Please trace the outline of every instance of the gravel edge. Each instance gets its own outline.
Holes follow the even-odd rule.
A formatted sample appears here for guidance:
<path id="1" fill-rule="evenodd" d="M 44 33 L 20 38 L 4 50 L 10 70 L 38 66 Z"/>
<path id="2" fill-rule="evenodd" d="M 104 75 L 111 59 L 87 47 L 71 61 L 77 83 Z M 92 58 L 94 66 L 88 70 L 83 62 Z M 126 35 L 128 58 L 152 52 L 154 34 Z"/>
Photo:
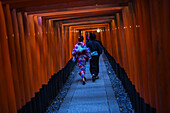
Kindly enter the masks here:
<path id="1" fill-rule="evenodd" d="M 46 113 L 57 113 L 60 107 L 60 106 L 62 103 L 70 88 L 75 76 L 76 76 L 76 75 L 78 71 L 78 67 L 76 64 L 73 70 L 70 74 L 70 75 L 67 80 L 63 87 L 60 91 L 60 92 L 53 101 L 50 105 L 46 111 Z"/>
<path id="2" fill-rule="evenodd" d="M 107 72 L 109 76 L 111 83 L 115 96 L 116 99 L 119 107 L 120 112 L 123 113 L 135 113 L 134 108 L 133 110 L 132 105 L 130 99 L 125 91 L 125 90 L 121 82 L 116 75 L 113 69 L 110 64 L 110 63 L 105 55 L 106 54 L 101 55 L 103 56 L 104 62 L 106 66 L 107 70 Z"/>

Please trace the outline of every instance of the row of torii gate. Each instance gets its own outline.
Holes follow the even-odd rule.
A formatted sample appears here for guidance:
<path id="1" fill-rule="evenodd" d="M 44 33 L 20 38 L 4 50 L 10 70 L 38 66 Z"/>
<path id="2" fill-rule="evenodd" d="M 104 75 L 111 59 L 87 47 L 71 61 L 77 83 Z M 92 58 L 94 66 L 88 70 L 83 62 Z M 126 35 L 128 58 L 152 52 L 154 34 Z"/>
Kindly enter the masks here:
<path id="1" fill-rule="evenodd" d="M 72 68 L 75 64 L 71 62 L 72 54 L 71 54 L 75 44 L 78 42 L 77 37 L 81 35 L 86 37 L 86 32 L 92 32 L 96 34 L 97 40 L 101 42 L 106 50 L 106 53 L 112 66 L 119 77 L 122 81 L 131 99 L 135 111 L 140 113 L 143 112 L 149 113 L 153 112 L 162 113 L 169 113 L 170 101 L 170 87 L 169 83 L 170 79 L 170 73 L 169 69 L 170 65 L 169 38 L 169 0 L 121 0 L 105 1 L 97 0 L 93 2 L 89 0 L 85 1 L 72 0 L 56 2 L 50 0 L 43 3 L 43 1 L 38 7 L 38 2 L 31 1 L 26 1 L 19 0 L 16 2 L 2 0 L 2 3 L 0 0 L 0 101 L 0 113 L 8 113 L 25 112 L 31 109 L 29 112 L 43 112 L 49 104 L 49 100 L 54 98 L 62 87 Z M 65 10 L 61 7 L 53 7 L 62 5 L 68 9 Z M 27 3 L 27 5 L 20 7 L 23 2 Z M 48 93 L 44 96 L 42 92 Z M 50 6 L 55 9 L 50 9 Z M 95 31 L 100 30 L 100 32 Z"/>

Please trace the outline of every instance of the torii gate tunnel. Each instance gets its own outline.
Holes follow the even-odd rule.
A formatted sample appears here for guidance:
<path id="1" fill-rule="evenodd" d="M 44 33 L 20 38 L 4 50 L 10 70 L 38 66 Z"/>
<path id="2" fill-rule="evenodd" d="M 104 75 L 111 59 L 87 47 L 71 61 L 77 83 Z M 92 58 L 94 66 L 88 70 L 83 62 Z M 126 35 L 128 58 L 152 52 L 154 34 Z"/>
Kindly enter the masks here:
<path id="1" fill-rule="evenodd" d="M 95 33 L 96 35 L 96 40 L 100 41 L 104 47 L 104 51 L 117 76 L 121 81 L 128 94 L 136 113 L 151 113 L 155 112 L 160 113 L 170 113 L 170 37 L 169 33 L 170 27 L 170 0 L 42 0 L 1 0 L 0 3 L 0 113 L 43 113 L 62 88 L 73 68 L 76 63 L 72 61 L 72 51 L 75 45 L 78 41 L 78 36 L 82 36 L 86 39 L 90 32 Z"/>

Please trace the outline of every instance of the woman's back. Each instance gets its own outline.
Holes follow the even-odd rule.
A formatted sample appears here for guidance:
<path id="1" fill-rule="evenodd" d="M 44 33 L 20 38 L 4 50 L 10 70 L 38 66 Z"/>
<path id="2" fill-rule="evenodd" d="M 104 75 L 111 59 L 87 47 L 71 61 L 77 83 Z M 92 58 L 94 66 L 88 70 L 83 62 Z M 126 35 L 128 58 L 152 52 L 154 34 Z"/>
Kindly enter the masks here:
<path id="1" fill-rule="evenodd" d="M 75 49 L 74 49 L 76 52 L 83 53 L 83 50 L 84 52 L 87 48 L 86 49 L 86 44 L 82 42 L 80 42 L 75 45 Z"/>
<path id="2" fill-rule="evenodd" d="M 86 44 L 82 42 L 78 42 L 75 46 L 75 48 L 74 48 L 72 53 L 73 55 L 73 57 L 74 55 L 76 59 L 80 60 L 84 60 L 88 57 L 89 57 L 89 55 L 88 55 L 90 51 L 86 46 Z M 88 58 L 88 59 L 89 59 L 89 58 Z"/>

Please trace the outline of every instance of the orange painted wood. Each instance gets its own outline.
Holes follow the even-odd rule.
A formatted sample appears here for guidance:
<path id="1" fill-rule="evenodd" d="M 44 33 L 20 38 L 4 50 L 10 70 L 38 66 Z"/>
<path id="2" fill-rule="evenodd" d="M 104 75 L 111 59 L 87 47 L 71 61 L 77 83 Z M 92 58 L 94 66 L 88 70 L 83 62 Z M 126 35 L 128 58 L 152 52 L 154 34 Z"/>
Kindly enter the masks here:
<path id="1" fill-rule="evenodd" d="M 46 34 L 47 38 L 46 36 L 47 46 L 47 54 L 48 52 L 47 59 L 47 72 L 48 82 L 51 76 L 51 63 L 50 56 L 51 58 L 50 49 L 50 37 L 49 24 L 49 20 L 47 20 L 46 26 L 47 24 L 46 29 Z"/>
<path id="2" fill-rule="evenodd" d="M 121 14 L 122 19 L 120 20 L 122 21 L 121 28 L 123 33 L 122 37 L 123 36 L 122 38 L 123 42 L 124 58 L 124 67 L 125 71 L 127 74 L 128 78 L 130 78 L 129 66 L 129 62 L 130 52 L 128 49 L 129 46 L 130 48 L 129 41 L 129 37 L 128 33 L 129 33 L 128 29 L 125 28 L 127 28 L 126 25 L 127 27 L 127 22 L 129 18 L 125 16 L 122 16 L 125 14 L 127 14 L 127 12 L 124 13 L 124 10 L 122 10 L 122 15 Z"/>
<path id="3" fill-rule="evenodd" d="M 69 59 L 71 59 L 72 55 L 72 50 L 70 49 L 72 49 L 71 36 L 71 27 L 68 26 L 68 37 L 69 49 Z"/>
<path id="4" fill-rule="evenodd" d="M 151 21 L 152 43 L 153 53 L 153 57 L 154 63 L 153 61 L 155 79 L 156 83 L 156 103 L 157 112 L 159 113 L 163 113 L 170 112 L 169 108 L 170 106 L 168 99 L 169 99 L 169 79 L 170 81 L 169 74 L 169 66 L 168 68 L 169 63 L 168 60 L 169 56 L 169 52 L 167 53 L 169 46 L 169 41 L 168 34 L 169 34 L 168 30 L 169 26 L 169 22 L 168 20 L 169 14 L 166 10 L 170 9 L 169 8 L 169 1 L 163 0 L 165 1 L 161 1 L 157 0 L 156 1 L 150 0 L 149 4 L 150 6 L 150 15 Z M 156 12 L 158 13 L 155 13 Z"/>
<path id="5" fill-rule="evenodd" d="M 139 93 L 141 97 L 143 90 L 142 92 L 142 87 L 141 80 L 142 80 L 140 75 L 141 71 L 140 62 L 141 59 L 139 59 L 140 57 L 140 49 L 139 45 L 140 46 L 139 42 L 139 38 L 136 37 L 139 37 L 138 32 L 136 28 L 136 20 L 135 15 L 133 11 L 135 10 L 131 9 L 131 14 L 130 12 L 131 16 L 132 21 L 131 19 L 132 24 L 131 22 L 131 27 L 130 27 L 132 34 L 131 32 L 132 36 L 131 39 L 132 43 L 133 53 L 134 58 L 133 56 L 134 60 L 134 77 L 133 75 L 134 79 L 135 85 L 137 92 L 139 92 Z"/>
<path id="6" fill-rule="evenodd" d="M 59 32 L 59 27 L 58 23 L 55 23 L 55 29 L 56 43 L 56 47 L 57 57 L 56 55 L 57 59 L 57 70 L 59 71 L 61 68 L 61 54 L 60 50 L 61 52 L 60 45 Z"/>
<path id="7" fill-rule="evenodd" d="M 42 41 L 43 49 L 42 47 L 43 51 L 43 64 L 44 74 L 45 84 L 49 83 L 48 82 L 47 71 L 47 47 L 46 34 L 46 22 L 44 18 L 42 18 Z"/>
<path id="8" fill-rule="evenodd" d="M 58 67 L 57 59 L 57 55 L 58 55 L 56 51 L 57 49 L 56 37 L 55 32 L 55 24 L 52 20 L 52 27 L 51 25 L 52 33 L 52 38 L 53 36 L 52 40 L 53 46 L 52 45 L 53 57 L 53 70 L 54 72 L 52 73 L 57 73 L 58 71 L 57 67 Z"/>
<path id="9" fill-rule="evenodd" d="M 128 19 L 128 21 L 126 21 L 127 23 L 126 29 L 129 31 L 127 31 L 128 39 L 129 40 L 127 40 L 129 44 L 128 47 L 131 47 L 127 49 L 129 50 L 128 54 L 129 52 L 129 59 L 128 57 L 129 61 L 129 65 L 130 63 L 129 67 L 130 71 L 129 69 L 130 77 L 130 78 L 132 82 L 132 84 L 135 84 L 135 82 L 134 78 L 136 73 L 135 72 L 135 65 L 134 67 L 135 63 L 134 60 L 136 59 L 134 58 L 135 54 L 134 49 L 135 51 L 134 46 L 135 48 L 134 41 L 134 32 L 133 25 L 134 27 L 133 22 L 133 16 L 134 15 L 130 14 L 130 10 L 134 10 L 132 8 L 132 4 L 130 4 L 129 7 L 131 8 L 127 9 L 129 8 L 125 8 L 125 12 L 127 13 L 126 15 L 126 19 Z"/>
<path id="10" fill-rule="evenodd" d="M 69 27 L 67 25 L 65 28 L 65 36 L 66 40 L 65 38 L 66 48 L 66 64 L 69 60 L 69 56 L 70 58 L 69 54 L 70 56 L 69 47 Z"/>
<path id="11" fill-rule="evenodd" d="M 83 34 L 82 36 L 84 37 L 83 43 L 86 43 L 86 36 L 85 31 L 82 31 L 82 35 Z"/>
<path id="12" fill-rule="evenodd" d="M 75 32 L 74 36 L 75 40 L 75 44 L 77 44 L 79 41 L 78 42 L 79 32 Z"/>
<path id="13" fill-rule="evenodd" d="M 30 79 L 29 81 L 30 77 L 29 79 L 28 68 L 27 59 L 26 52 L 25 39 L 24 35 L 23 20 L 22 15 L 19 11 L 17 14 L 18 21 L 19 35 L 20 43 L 21 51 L 21 55 L 23 70 L 24 87 L 25 89 L 25 96 L 26 102 L 29 102 L 31 100 L 30 91 Z"/>
<path id="14" fill-rule="evenodd" d="M 110 47 L 111 51 L 110 50 L 111 53 L 110 54 L 113 58 L 113 51 L 114 43 L 112 43 L 113 41 L 113 37 L 112 26 L 111 25 L 112 23 L 110 21 L 109 26 L 109 32 L 108 30 L 110 37 L 110 45 L 111 49 Z"/>
<path id="15" fill-rule="evenodd" d="M 170 57 L 170 53 L 168 52 L 170 47 L 169 43 L 170 41 L 169 37 L 170 37 L 169 31 L 170 27 L 169 24 L 170 26 L 169 17 L 170 19 L 170 14 L 168 12 L 170 9 L 169 4 L 170 6 L 170 1 L 166 0 L 163 0 L 163 5 L 162 14 L 161 12 L 163 18 L 162 22 L 163 22 L 162 26 L 163 30 L 163 38 L 161 40 L 163 44 L 163 52 L 162 50 L 163 56 L 164 56 L 162 60 L 164 61 L 162 62 L 166 64 L 162 66 L 162 74 L 164 75 L 162 79 L 164 80 L 162 81 L 164 85 L 162 85 L 164 90 L 163 91 L 162 93 L 164 94 L 162 99 L 162 104 L 166 106 L 163 106 L 163 111 L 161 112 L 170 112 L 170 101 L 167 102 L 167 100 L 170 100 L 170 83 L 169 85 L 170 77 L 170 69 L 169 71 L 170 64 L 170 60 L 169 62 Z"/>
<path id="16" fill-rule="evenodd" d="M 59 44 L 58 42 L 59 46 L 59 49 L 58 47 L 60 55 L 59 54 L 60 67 L 60 71 L 63 67 L 63 58 L 62 55 L 63 55 L 62 51 L 63 53 L 62 49 L 63 51 L 62 44 L 62 35 L 61 26 L 62 25 L 58 24 L 58 40 Z"/>
<path id="17" fill-rule="evenodd" d="M 104 42 L 103 39 L 104 41 L 103 37 L 104 39 L 103 34 L 103 28 L 101 32 L 100 31 L 101 38 L 101 42 L 104 47 Z"/>
<path id="18" fill-rule="evenodd" d="M 101 39 L 101 34 L 100 36 L 101 28 L 99 33 L 96 33 L 96 40 L 100 41 Z"/>
<path id="19" fill-rule="evenodd" d="M 132 84 L 134 84 L 134 80 L 132 79 L 134 74 L 133 71 L 133 60 L 132 47 L 132 43 L 131 39 L 132 35 L 131 36 L 132 32 L 131 34 L 131 28 L 129 22 L 130 21 L 129 18 L 130 18 L 129 15 L 128 7 L 125 7 L 122 12 L 123 16 L 124 31 L 126 43 L 126 46 L 127 50 L 126 48 L 127 60 L 126 58 L 127 62 L 127 68 L 126 73 L 127 71 L 128 76 L 132 82 Z"/>
<path id="20" fill-rule="evenodd" d="M 73 45 L 72 30 L 71 26 L 70 28 L 69 26 L 69 47 L 70 55 L 70 59 L 72 57 Z"/>
<path id="21" fill-rule="evenodd" d="M 35 95 L 34 81 L 33 72 L 32 62 L 31 53 L 31 46 L 30 48 L 31 42 L 30 35 L 29 24 L 28 17 L 27 13 L 24 13 L 23 16 L 24 30 L 25 39 L 26 51 L 27 61 L 28 67 L 28 71 L 30 83 L 30 94 L 32 99 Z"/>
<path id="22" fill-rule="evenodd" d="M 106 49 L 107 47 L 106 36 L 106 32 L 104 27 L 102 34 L 103 32 L 103 45 Z"/>
<path id="23" fill-rule="evenodd" d="M 41 78 L 40 82 L 41 80 L 41 84 L 40 88 L 42 88 L 42 85 L 47 84 L 49 79 L 48 78 L 49 72 L 48 67 L 48 63 L 47 59 L 48 55 L 47 51 L 48 53 L 47 38 L 47 33 L 48 35 L 46 28 L 46 21 L 43 17 L 39 17 L 35 16 L 33 17 L 34 19 L 34 23 L 36 40 L 37 50 L 39 55 L 38 56 L 39 61 L 38 59 L 39 70 L 42 72 L 40 72 L 40 76 L 39 77 Z"/>
<path id="24" fill-rule="evenodd" d="M 36 46 L 37 58 L 37 67 L 38 71 L 37 69 L 38 73 L 38 77 L 40 81 L 40 85 L 39 88 L 42 88 L 42 82 L 43 84 L 42 78 L 43 80 L 43 74 L 41 61 L 40 48 L 40 35 L 38 21 L 37 15 L 36 17 L 35 15 L 33 21 L 34 19 L 34 26 L 35 32 L 34 30 L 35 34 L 35 42 Z"/>
<path id="25" fill-rule="evenodd" d="M 0 66 L 0 100 L 3 102 L 0 102 L 0 113 L 9 113 L 8 100 L 8 96 L 7 98 L 8 94 L 6 88 L 5 79 L 4 68 L 3 70 L 4 67 L 2 61 L 3 60 L 2 57 L 2 53 L 1 42 L 0 45 L 0 61 L 1 59 Z M 1 2 L 0 4 L 1 6 Z"/>
<path id="26" fill-rule="evenodd" d="M 110 29 L 111 37 L 112 41 L 111 39 L 112 49 L 112 57 L 116 60 L 117 59 L 116 56 L 115 51 L 116 47 L 115 43 L 116 45 L 115 40 L 115 34 L 114 29 L 116 28 L 113 28 L 114 21 L 113 23 L 113 21 L 115 20 L 112 20 L 111 24 L 110 22 Z M 114 27 L 115 27 L 115 26 L 114 25 Z"/>
<path id="27" fill-rule="evenodd" d="M 74 48 L 76 43 L 75 34 L 75 28 L 73 28 L 72 31 L 72 36 L 71 34 L 72 38 L 72 42 L 73 40 L 72 44 L 73 42 L 73 50 Z"/>
<path id="28" fill-rule="evenodd" d="M 111 54 L 112 49 L 111 51 L 112 48 L 111 45 L 111 40 L 110 33 L 108 25 L 106 29 L 106 34 L 107 46 L 109 54 Z"/>
<path id="29" fill-rule="evenodd" d="M 135 34 L 134 40 L 135 46 L 134 46 L 136 58 L 134 59 L 136 59 L 135 62 L 136 66 L 135 64 L 136 69 L 135 70 L 136 74 L 134 75 L 136 75 L 135 79 L 136 85 L 137 87 L 138 85 L 137 90 L 142 98 L 144 97 L 143 90 L 143 85 L 141 79 L 142 81 L 142 77 L 140 75 L 142 70 L 140 64 L 141 66 L 140 62 L 141 64 L 140 60 L 141 60 L 140 52 L 141 54 L 140 49 L 140 44 L 139 40 L 138 36 L 139 38 L 139 33 L 137 32 L 139 32 L 137 28 L 136 29 L 137 21 L 136 19 L 134 24 L 133 25 L 135 26 L 133 26 Z"/>
<path id="30" fill-rule="evenodd" d="M 106 48 L 110 55 L 110 40 L 108 34 L 108 28 L 106 26 L 105 31 L 105 44 Z"/>
<path id="31" fill-rule="evenodd" d="M 55 54 L 54 52 L 55 60 L 54 59 L 55 64 L 54 65 L 56 66 L 54 66 L 57 73 L 59 70 L 60 65 L 59 60 L 59 54 L 58 50 L 59 52 L 58 45 L 58 29 L 56 24 L 54 21 L 53 26 L 54 24 L 54 30 L 53 28 L 54 32 L 54 40 L 55 44 L 54 42 L 55 49 L 54 50 Z"/>
<path id="32" fill-rule="evenodd" d="M 53 66 L 52 73 L 53 76 L 54 72 L 54 68 L 55 70 L 54 63 L 54 57 L 55 59 L 54 50 L 55 46 L 54 39 L 54 32 L 53 25 L 54 27 L 53 22 L 52 20 L 51 23 L 50 27 L 51 37 L 51 48 L 52 62 L 52 68 Z"/>
<path id="33" fill-rule="evenodd" d="M 54 39 L 53 26 L 53 21 L 49 20 L 49 37 L 50 35 L 49 40 L 50 44 L 49 42 L 50 45 L 49 46 L 50 51 L 49 51 L 51 55 L 50 59 L 51 65 L 51 75 L 53 75 L 54 71 L 54 66 L 53 62 L 54 62 L 53 60 L 54 56 L 54 50 L 53 52 L 54 48 Z"/>
<path id="34" fill-rule="evenodd" d="M 112 20 L 112 25 L 111 23 L 112 27 L 113 39 L 112 37 L 113 41 L 112 39 L 113 47 L 113 55 L 117 63 L 119 63 L 118 51 L 117 38 L 117 33 L 116 29 L 117 31 L 115 24 L 115 20 Z"/>
<path id="35" fill-rule="evenodd" d="M 137 40 L 135 40 L 136 58 L 137 59 L 136 62 L 137 66 L 136 70 L 137 74 L 136 73 L 137 76 L 135 81 L 137 82 L 139 91 L 138 91 L 141 97 L 144 98 L 144 93 L 143 89 L 144 91 L 143 86 L 143 82 L 141 81 L 142 79 L 141 72 L 142 74 L 142 70 L 141 66 L 142 68 L 141 64 L 142 66 L 141 61 L 141 50 L 140 45 L 141 47 L 140 43 L 140 39 L 141 37 L 139 32 L 140 32 L 138 27 L 137 29 L 138 24 L 139 26 L 138 19 L 136 16 L 134 25 L 135 33 L 135 39 Z M 138 11 L 139 7 L 138 9 L 136 4 L 135 7 L 136 9 L 134 10 Z"/>
<path id="36" fill-rule="evenodd" d="M 112 44 L 111 43 L 112 39 L 110 34 L 110 30 L 111 30 L 110 26 L 108 24 L 106 34 L 107 34 L 106 38 L 108 41 L 107 40 L 108 44 L 107 42 L 108 48 L 108 50 L 111 55 L 112 55 Z"/>
<path id="37" fill-rule="evenodd" d="M 119 63 L 122 68 L 123 66 L 123 61 L 124 63 L 123 58 L 123 51 L 122 53 L 123 48 L 121 42 L 122 44 L 122 35 L 120 21 L 120 15 L 118 12 L 116 15 L 116 19 L 117 29 L 118 39 L 117 37 L 119 52 L 118 50 L 119 56 Z"/>
<path id="38" fill-rule="evenodd" d="M 53 27 L 54 39 L 54 51 L 53 49 L 54 53 L 54 58 L 53 56 L 54 60 L 54 73 L 57 73 L 58 71 L 58 60 L 57 62 L 58 57 L 57 54 L 58 56 L 57 49 L 57 41 L 56 28 L 55 23 L 53 23 Z"/>
<path id="39" fill-rule="evenodd" d="M 120 16 L 118 13 L 116 16 L 117 33 L 118 35 L 118 41 L 117 39 L 118 43 L 118 46 L 119 60 L 120 65 L 124 67 L 123 50 L 122 51 L 123 47 L 121 44 L 122 43 L 123 45 L 122 40 L 122 27 L 120 23 Z M 138 67 L 139 65 L 138 60 L 136 60 L 134 62 L 136 66 L 135 69 L 136 67 L 135 73 L 136 71 L 135 77 L 136 75 L 135 80 L 135 85 L 138 92 L 142 91 L 140 90 L 141 88 L 140 78 L 138 70 L 139 68 Z M 139 52 L 139 51 L 136 50 L 135 52 L 137 53 L 133 56 L 135 56 L 135 59 L 139 58 L 136 56 L 141 54 Z M 138 41 L 135 42 L 137 46 L 139 46 Z M 134 46 L 135 49 L 139 49 L 139 48 Z M 133 30 L 133 27 L 132 28 Z M 133 42 L 133 39 L 132 40 Z"/>
<path id="40" fill-rule="evenodd" d="M 129 16 L 130 14 L 129 18 L 129 22 L 130 26 L 129 25 L 130 30 L 129 28 L 130 34 L 131 45 L 132 49 L 131 47 L 132 51 L 132 54 L 133 58 L 132 56 L 133 67 L 131 67 L 133 71 L 131 72 L 133 73 L 132 78 L 133 83 L 135 86 L 138 93 L 139 91 L 139 85 L 138 78 L 140 78 L 136 75 L 138 75 L 138 69 L 137 71 L 138 66 L 138 62 L 137 62 L 138 60 L 136 56 L 136 54 L 138 55 L 136 52 L 138 48 L 136 48 L 135 37 L 136 36 L 135 29 L 136 25 L 135 27 L 136 24 L 134 23 L 136 23 L 135 18 L 133 7 L 131 2 L 129 5 Z"/>
<path id="41" fill-rule="evenodd" d="M 46 34 L 47 38 L 46 36 L 47 46 L 47 54 L 48 52 L 47 58 L 47 62 L 48 66 L 47 70 L 48 74 L 47 77 L 48 75 L 48 81 L 51 75 L 51 71 L 50 67 L 51 65 L 50 56 L 51 58 L 50 53 L 50 44 L 49 46 L 50 42 L 50 35 L 49 31 L 50 33 L 49 28 L 49 20 L 46 20 L 47 24 L 46 22 Z"/>
<path id="42" fill-rule="evenodd" d="M 65 40 L 67 40 L 66 27 L 62 26 L 63 30 L 63 34 L 64 42 L 65 46 L 64 44 L 65 50 L 65 62 L 64 67 L 66 65 L 67 59 L 67 41 Z"/>
<path id="43" fill-rule="evenodd" d="M 42 26 L 43 28 L 42 23 L 42 17 L 37 17 L 38 21 L 38 34 L 39 38 L 38 39 L 39 45 L 40 59 L 40 65 L 41 77 L 42 85 L 46 84 L 45 83 L 45 76 L 44 61 L 45 57 L 44 56 L 44 52 L 43 37 L 43 30 Z"/>
<path id="44" fill-rule="evenodd" d="M 68 38 L 67 33 L 66 29 L 68 28 L 64 27 L 63 27 L 63 34 L 64 42 L 65 54 L 64 53 L 65 57 L 65 61 L 64 66 L 66 65 L 67 61 L 68 47 L 68 45 L 67 36 Z"/>
<path id="45" fill-rule="evenodd" d="M 142 1 L 140 0 L 141 7 L 142 13 L 145 16 L 141 16 L 143 17 L 143 23 L 144 31 L 143 33 L 145 38 L 143 38 L 144 40 L 145 46 L 146 56 L 145 54 L 146 58 L 146 66 L 144 66 L 148 69 L 146 70 L 147 72 L 148 77 L 149 81 L 148 83 L 149 89 L 149 101 L 151 106 L 155 108 L 156 108 L 156 100 L 155 102 L 156 94 L 155 96 L 156 92 L 156 85 L 155 85 L 156 83 L 154 74 L 153 70 L 154 72 L 153 65 L 153 57 L 152 42 L 151 33 L 151 29 L 150 22 L 151 24 L 150 16 L 149 1 L 146 0 Z M 151 81 L 153 82 L 150 82 Z"/>
<path id="46" fill-rule="evenodd" d="M 105 31 L 105 45 L 108 52 L 110 53 L 109 46 L 110 44 L 109 43 L 110 39 L 109 41 L 108 30 L 108 28 L 106 26 Z"/>
<path id="47" fill-rule="evenodd" d="M 119 26 L 118 32 L 119 30 L 119 34 L 120 38 L 119 36 L 121 43 L 120 42 L 122 49 L 121 53 L 122 51 L 122 65 L 124 68 L 126 73 L 128 74 L 128 68 L 127 70 L 128 64 L 127 58 L 128 58 L 127 54 L 127 50 L 126 37 L 124 31 L 124 24 L 122 18 L 122 13 L 120 13 L 118 19 L 119 17 L 118 24 L 118 28 Z"/>
<path id="48" fill-rule="evenodd" d="M 69 60 L 69 33 L 68 28 L 69 30 L 68 26 L 66 27 L 65 28 L 65 35 L 66 49 L 66 64 Z"/>
<path id="49" fill-rule="evenodd" d="M 59 54 L 59 58 L 58 58 L 60 63 L 58 64 L 60 64 L 59 67 L 60 65 L 59 70 L 63 69 L 62 68 L 63 61 L 62 58 L 62 45 L 61 32 L 61 28 L 59 22 L 57 26 L 58 32 L 58 48 Z"/>
<path id="50" fill-rule="evenodd" d="M 64 26 L 61 26 L 61 34 L 62 46 L 62 50 L 63 64 L 63 68 L 65 66 L 66 62 L 66 47 L 65 36 L 65 32 L 64 34 L 65 29 Z"/>
<path id="51" fill-rule="evenodd" d="M 73 32 L 73 28 L 71 27 L 69 27 L 69 38 L 70 48 L 71 46 L 70 51 L 70 55 L 72 59 L 72 52 L 75 45 L 74 44 Z"/>
<path id="52" fill-rule="evenodd" d="M 70 32 L 69 34 L 70 30 L 69 32 L 69 27 L 67 27 L 67 33 L 68 37 L 67 35 L 68 47 L 67 45 L 68 49 L 67 47 L 68 51 L 68 62 L 71 58 L 70 53 L 71 53 L 70 48 L 69 50 L 70 46 L 69 40 L 70 36 L 69 38 Z"/>
<path id="53" fill-rule="evenodd" d="M 34 80 L 33 78 L 34 82 L 34 87 L 36 92 L 39 92 L 39 89 L 41 85 L 41 81 L 39 80 L 40 76 L 40 73 L 38 71 L 38 61 L 36 60 L 38 60 L 36 43 L 35 36 L 35 30 L 33 16 L 32 15 L 28 15 L 29 26 L 30 34 L 30 40 L 31 54 L 32 62 L 33 74 Z"/>
<path id="54" fill-rule="evenodd" d="M 78 41 L 79 33 L 80 32 L 76 32 L 75 35 L 76 39 L 76 43 L 80 42 Z"/>
<path id="55" fill-rule="evenodd" d="M 3 67 L 4 74 L 5 76 L 4 75 L 5 80 L 3 82 L 6 86 L 7 95 L 8 99 L 8 103 L 9 111 L 11 113 L 16 113 L 17 111 L 16 101 L 15 96 L 14 88 L 13 84 L 14 85 L 12 77 L 12 73 L 10 59 L 9 53 L 8 40 L 6 27 L 4 14 L 1 2 L 0 3 L 0 18 L 1 16 L 0 21 L 0 32 L 1 36 L 0 39 L 1 53 L 2 57 L 1 60 Z"/>
<path id="56" fill-rule="evenodd" d="M 95 6 L 97 4 L 101 5 L 103 4 L 107 5 L 108 4 L 115 4 L 117 6 L 123 5 L 129 2 L 131 0 L 114 0 L 110 1 L 106 0 L 108 1 L 96 0 L 98 1 L 92 0 L 83 1 L 77 0 L 62 0 L 64 1 L 60 0 L 56 1 L 54 0 L 50 0 L 42 2 L 39 0 L 35 1 L 31 0 L 27 1 L 28 0 L 16 0 L 18 1 L 7 0 L 9 1 L 3 0 L 4 3 L 11 3 L 13 9 L 14 8 L 22 8 L 20 9 L 27 7 L 25 10 L 28 11 L 38 11 L 47 10 L 49 13 L 49 9 L 51 10 L 65 8 L 71 8 L 77 6 L 75 7 L 91 6 Z M 27 8 L 29 7 L 34 7 L 32 8 Z"/>
<path id="57" fill-rule="evenodd" d="M 140 47 L 139 45 L 140 57 L 139 55 L 140 59 L 139 57 L 140 60 L 139 60 L 141 67 L 141 72 L 140 74 L 141 80 L 140 80 L 142 84 L 140 85 L 143 87 L 142 90 L 142 97 L 143 97 L 145 102 L 148 104 L 149 104 L 149 97 L 150 93 L 148 87 L 149 87 L 148 84 L 147 66 L 146 61 L 146 50 L 145 48 L 147 44 L 144 41 L 144 40 L 146 37 L 144 35 L 144 28 L 145 30 L 144 26 L 143 19 L 142 17 L 145 15 L 142 16 L 143 13 L 141 9 L 142 9 L 141 4 L 141 3 L 142 2 L 138 1 L 137 0 L 135 9 L 136 11 L 136 18 L 137 22 L 136 27 L 138 34 L 139 40 L 138 40 Z"/>
<path id="58" fill-rule="evenodd" d="M 55 71 L 55 67 L 56 69 L 54 62 L 55 64 L 56 55 L 55 57 L 54 51 L 55 53 L 56 44 L 55 46 L 54 35 L 54 24 L 52 20 L 51 23 L 51 35 L 52 39 L 51 40 L 52 48 L 52 52 L 53 66 L 53 75 Z"/>
<path id="59" fill-rule="evenodd" d="M 13 81 L 14 85 L 15 95 L 17 107 L 17 109 L 20 109 L 22 106 L 21 100 L 20 85 L 19 87 L 20 83 L 19 85 L 18 73 L 17 66 L 16 55 L 14 41 L 14 36 L 12 22 L 11 16 L 10 9 L 9 5 L 5 5 L 7 6 L 4 8 L 6 20 L 6 25 L 8 38 L 8 42 L 9 48 L 10 58 L 12 73 Z"/>
<path id="60" fill-rule="evenodd" d="M 63 28 L 61 23 L 60 22 L 59 27 L 60 30 L 59 37 L 61 43 L 60 48 L 61 46 L 61 60 L 62 62 L 61 69 L 64 68 L 65 62 L 65 57 L 64 59 L 65 53 L 65 48 L 64 47 L 65 43 L 64 45 L 63 32 Z"/>
<path id="61" fill-rule="evenodd" d="M 73 34 L 74 40 L 74 45 L 78 43 L 78 37 L 79 31 L 78 33 L 74 27 L 74 33 L 73 31 L 74 36 Z"/>
<path id="62" fill-rule="evenodd" d="M 25 98 L 25 92 L 24 83 L 23 74 L 23 70 L 21 56 L 20 42 L 19 38 L 18 23 L 17 17 L 15 9 L 14 8 L 11 14 L 12 16 L 13 29 L 14 31 L 14 39 L 15 47 L 17 62 L 18 75 L 19 79 L 20 88 L 21 94 L 21 99 L 22 105 L 23 107 L 26 103 Z"/>
<path id="63" fill-rule="evenodd" d="M 65 31 L 65 37 L 66 49 L 65 47 L 66 51 L 66 64 L 70 59 L 70 55 L 69 42 L 69 27 L 67 26 L 63 27 L 65 28 L 64 33 Z"/>

